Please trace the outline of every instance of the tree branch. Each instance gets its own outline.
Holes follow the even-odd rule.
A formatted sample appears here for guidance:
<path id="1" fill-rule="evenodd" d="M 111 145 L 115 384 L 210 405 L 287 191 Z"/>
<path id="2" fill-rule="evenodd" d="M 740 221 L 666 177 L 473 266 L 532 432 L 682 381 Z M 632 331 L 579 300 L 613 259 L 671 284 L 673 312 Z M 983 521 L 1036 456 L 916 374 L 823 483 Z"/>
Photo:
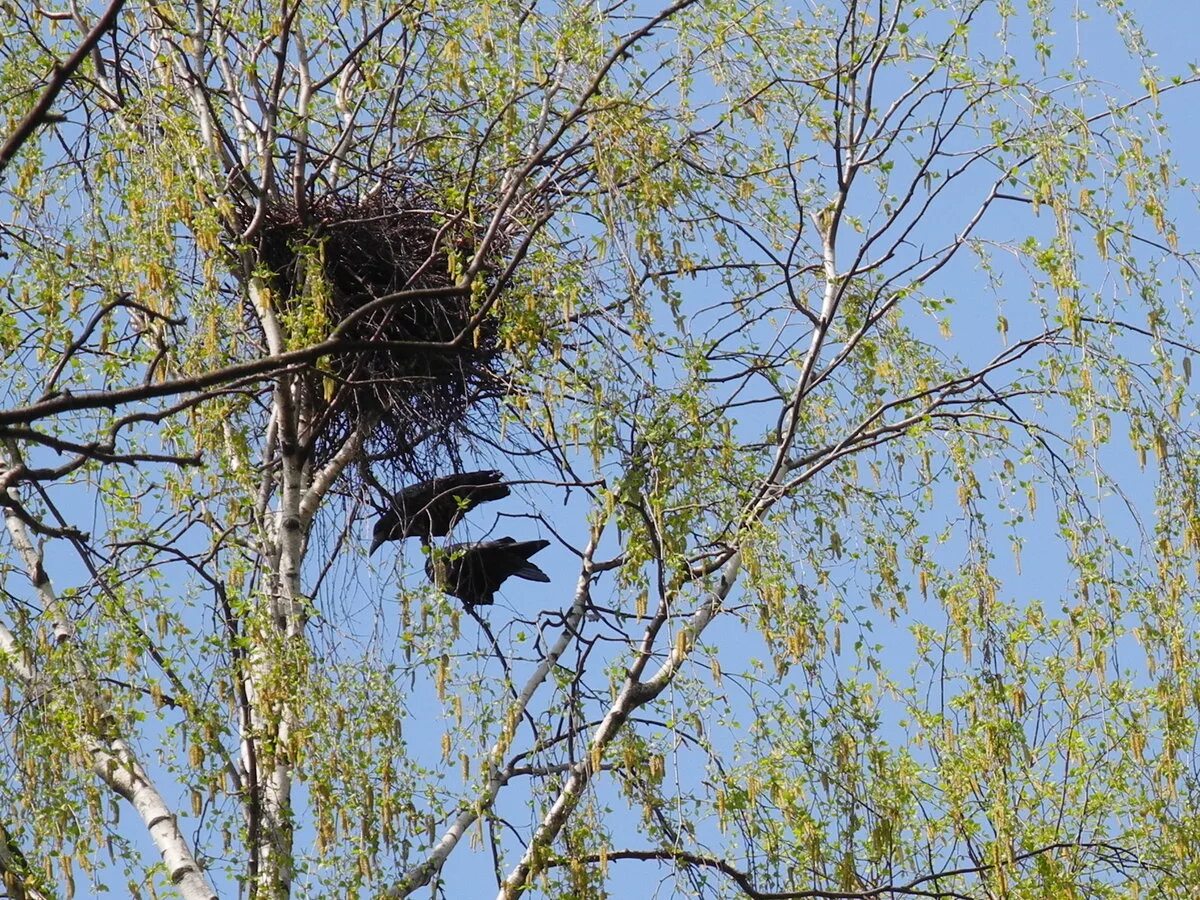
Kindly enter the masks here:
<path id="1" fill-rule="evenodd" d="M 545 864 L 549 867 L 567 866 L 573 862 L 600 863 L 628 860 L 669 862 L 714 869 L 729 877 L 752 900 L 872 900 L 899 895 L 938 898 L 957 898 L 965 896 L 959 891 L 926 887 L 948 879 L 974 875 L 1014 866 L 1040 856 L 1062 850 L 1085 850 L 1109 857 L 1112 865 L 1147 867 L 1131 850 L 1105 842 L 1057 842 L 1016 855 L 1007 863 L 982 863 L 924 875 L 903 883 L 893 882 L 858 891 L 815 889 L 792 891 L 770 891 L 759 889 L 749 874 L 718 857 L 671 849 L 622 850 L 571 858 L 556 857 Z"/>
<path id="2" fill-rule="evenodd" d="M 63 64 L 53 66 L 47 86 L 38 101 L 0 149 L 0 173 L 4 170 L 21 147 L 51 115 L 50 110 L 59 93 L 94 47 L 98 44 L 105 32 L 111 28 L 126 0 L 112 0 L 107 9 L 76 50 Z"/>

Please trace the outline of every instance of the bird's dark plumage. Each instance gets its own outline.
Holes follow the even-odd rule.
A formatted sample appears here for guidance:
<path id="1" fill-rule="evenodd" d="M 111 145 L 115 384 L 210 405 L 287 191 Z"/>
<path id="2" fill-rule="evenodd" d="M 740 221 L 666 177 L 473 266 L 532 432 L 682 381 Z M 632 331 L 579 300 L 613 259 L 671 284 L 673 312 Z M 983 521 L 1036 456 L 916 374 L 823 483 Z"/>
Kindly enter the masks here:
<path id="1" fill-rule="evenodd" d="M 530 557 L 549 545 L 548 540 L 516 541 L 509 536 L 495 540 L 455 544 L 443 549 L 434 548 L 426 562 L 426 574 L 434 584 L 449 594 L 458 597 L 467 606 L 492 605 L 494 593 L 507 578 L 514 576 L 532 581 L 549 582 L 549 578 L 540 568 L 528 561 Z"/>
<path id="2" fill-rule="evenodd" d="M 413 537 L 429 540 L 434 537 L 446 536 L 461 515 L 480 503 L 500 499 L 509 495 L 510 487 L 502 482 L 503 473 L 493 470 L 443 476 L 405 488 L 393 498 L 392 508 L 375 523 L 370 550 L 372 554 L 383 542 Z"/>

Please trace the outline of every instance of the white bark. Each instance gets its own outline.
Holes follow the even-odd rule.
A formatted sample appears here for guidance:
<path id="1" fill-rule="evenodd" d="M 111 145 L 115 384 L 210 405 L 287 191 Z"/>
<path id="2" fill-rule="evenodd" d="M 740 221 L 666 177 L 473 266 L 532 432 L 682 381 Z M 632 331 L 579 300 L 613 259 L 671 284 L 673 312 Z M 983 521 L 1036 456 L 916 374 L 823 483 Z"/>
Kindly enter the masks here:
<path id="1" fill-rule="evenodd" d="M 108 787 L 131 803 L 146 826 L 151 839 L 161 854 L 169 875 L 184 900 L 216 900 L 217 896 L 178 827 L 175 815 L 124 739 L 103 737 L 89 733 L 81 736 L 91 756 L 92 769 Z M 50 611 L 55 640 L 63 652 L 76 654 L 74 632 L 41 562 L 41 557 L 32 542 L 25 524 L 10 505 L 5 504 L 5 522 L 9 535 L 46 609 Z M 21 680 L 31 699 L 44 700 L 46 687 L 38 683 L 36 674 L 15 637 L 7 628 L 0 626 L 0 648 L 8 656 L 11 669 Z M 76 688 L 86 693 L 88 702 L 99 704 L 99 694 L 90 675 L 75 655 L 77 675 Z M 10 469 L 19 459 L 11 443 L 0 458 L 0 466 Z M 5 493 L 5 499 L 18 500 L 11 486 Z M 100 709 L 102 721 L 110 721 Z"/>
<path id="2" fill-rule="evenodd" d="M 305 641 L 309 599 L 303 592 L 301 569 L 307 546 L 307 536 L 320 502 L 345 467 L 358 455 L 365 435 L 361 429 L 355 431 L 322 469 L 315 474 L 296 452 L 304 431 L 297 399 L 291 392 L 290 381 L 284 376 L 276 387 L 272 423 L 276 430 L 268 446 L 278 448 L 281 480 L 278 503 L 264 555 L 267 562 L 266 586 L 271 616 L 266 626 L 293 644 Z M 297 710 L 285 701 L 269 718 L 261 697 L 261 687 L 273 664 L 264 654 L 266 642 L 259 639 L 251 653 L 247 691 L 252 717 L 252 733 L 243 736 L 243 765 L 251 766 L 250 740 L 260 748 L 271 727 L 275 730 L 267 743 L 275 749 L 272 759 L 257 756 L 262 838 L 258 849 L 258 880 L 262 889 L 277 897 L 289 897 L 294 874 L 293 857 L 292 793 L 293 763 L 290 745 L 297 721 Z M 267 304 L 260 311 L 275 322 Z M 267 324 L 268 333 L 278 326 Z"/>
<path id="3" fill-rule="evenodd" d="M 297 455 L 297 432 L 288 380 L 285 375 L 276 386 L 274 414 L 278 427 L 282 485 L 272 527 L 264 552 L 269 621 L 262 624 L 269 632 L 254 637 L 247 688 L 253 719 L 253 737 L 260 748 L 266 745 L 274 749 L 269 759 L 259 753 L 257 781 L 261 788 L 260 807 L 262 830 L 257 851 L 259 887 L 268 897 L 289 897 L 293 878 L 292 765 L 290 746 L 296 718 L 295 708 L 285 702 L 270 715 L 261 690 L 275 665 L 265 652 L 276 641 L 272 638 L 283 634 L 288 640 L 303 640 L 303 598 L 301 593 L 300 570 L 306 542 L 300 507 L 304 492 L 305 470 Z"/>
<path id="4" fill-rule="evenodd" d="M 88 744 L 93 768 L 108 786 L 131 803 L 144 823 L 153 842 L 160 851 L 170 879 L 185 900 L 216 900 L 217 896 L 192 854 L 186 840 L 179 829 L 175 816 L 125 741 L 117 738 L 105 744 L 89 737 Z"/>
<path id="5" fill-rule="evenodd" d="M 505 880 L 497 896 L 498 900 L 512 900 L 522 894 L 539 870 L 538 860 L 548 851 L 577 804 L 613 738 L 635 710 L 658 696 L 672 681 L 704 630 L 719 612 L 740 571 L 741 553 L 738 549 L 722 567 L 720 583 L 694 613 L 658 670 L 648 680 L 640 680 L 640 673 L 653 652 L 660 625 L 654 624 L 647 630 L 638 662 L 605 716 L 594 731 L 587 758 L 575 763 L 552 805 L 544 815 L 522 857 Z M 836 266 L 836 242 L 838 221 L 845 204 L 846 182 L 833 205 L 813 219 L 822 233 L 825 284 L 822 305 L 793 392 L 769 474 L 750 513 L 751 518 L 761 517 L 778 498 L 778 491 L 787 477 L 787 458 L 795 439 L 799 407 L 805 397 L 840 300 L 840 281 Z"/>
<path id="6" fill-rule="evenodd" d="M 491 805 L 510 776 L 507 767 L 501 768 L 501 762 L 509 750 L 519 722 L 532 699 L 577 635 L 588 607 L 590 585 L 593 575 L 592 560 L 602 532 L 597 528 L 593 533 L 586 548 L 572 606 L 557 639 L 531 675 L 507 714 L 505 724 L 484 762 L 488 776 L 484 786 L 472 804 L 464 808 L 443 834 L 426 859 L 406 872 L 403 878 L 383 895 L 390 900 L 406 897 L 432 880 L 471 826 Z"/>
<path id="7" fill-rule="evenodd" d="M 741 566 L 741 555 L 739 550 L 722 566 L 720 583 L 693 614 L 666 659 L 651 678 L 640 682 L 635 676 L 628 679 L 604 718 L 594 731 L 587 756 L 571 766 L 569 775 L 551 807 L 545 814 L 520 860 L 505 880 L 497 896 L 498 900 L 511 900 L 524 892 L 530 880 L 538 871 L 537 859 L 543 856 L 560 832 L 582 795 L 610 743 L 633 712 L 659 695 L 672 681 L 701 634 L 716 616 L 734 584 Z"/>

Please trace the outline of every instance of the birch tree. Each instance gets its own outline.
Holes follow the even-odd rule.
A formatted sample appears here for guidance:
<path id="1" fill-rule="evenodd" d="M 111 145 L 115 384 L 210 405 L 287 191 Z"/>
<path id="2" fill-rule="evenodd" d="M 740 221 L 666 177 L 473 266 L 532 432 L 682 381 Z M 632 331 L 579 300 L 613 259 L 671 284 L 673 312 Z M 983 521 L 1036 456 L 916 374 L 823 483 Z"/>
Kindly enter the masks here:
<path id="1" fill-rule="evenodd" d="M 1192 71 L 1162 66 L 1119 3 L 844 0 L 827 7 L 689 0 L 659 6 L 474 3 L 116 1 L 33 6 L 0 0 L 0 349 L 0 492 L 8 541 L 0 608 L 3 758 L 0 870 L 8 897 L 113 896 L 653 896 L 824 898 L 1180 895 L 1200 880 L 1195 838 L 1198 486 L 1186 172 L 1169 155 L 1170 104 L 1194 91 Z M 405 483 L 484 465 L 506 472 L 511 497 L 465 516 L 450 540 L 541 536 L 550 586 L 504 585 L 496 606 L 465 609 L 430 583 L 415 540 L 367 556 L 371 523 Z"/>

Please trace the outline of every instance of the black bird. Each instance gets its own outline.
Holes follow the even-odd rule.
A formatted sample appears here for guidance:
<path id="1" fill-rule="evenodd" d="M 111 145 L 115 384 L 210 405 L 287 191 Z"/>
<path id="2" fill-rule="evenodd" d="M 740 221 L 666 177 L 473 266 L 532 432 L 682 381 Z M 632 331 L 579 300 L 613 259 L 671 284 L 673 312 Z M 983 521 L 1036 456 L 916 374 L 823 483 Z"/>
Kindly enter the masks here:
<path id="1" fill-rule="evenodd" d="M 480 503 L 500 499 L 509 495 L 510 487 L 502 482 L 503 475 L 500 471 L 490 470 L 443 476 L 405 488 L 393 498 L 392 507 L 375 524 L 369 553 L 373 553 L 383 542 L 414 537 L 427 541 L 435 537 L 446 536 L 461 515 Z"/>
<path id="2" fill-rule="evenodd" d="M 431 582 L 448 594 L 458 597 L 468 607 L 492 604 L 494 594 L 505 580 L 512 576 L 539 582 L 550 582 L 549 577 L 528 558 L 550 545 L 548 540 L 516 541 L 509 536 L 497 540 L 452 544 L 443 549 L 433 548 L 424 568 Z"/>

